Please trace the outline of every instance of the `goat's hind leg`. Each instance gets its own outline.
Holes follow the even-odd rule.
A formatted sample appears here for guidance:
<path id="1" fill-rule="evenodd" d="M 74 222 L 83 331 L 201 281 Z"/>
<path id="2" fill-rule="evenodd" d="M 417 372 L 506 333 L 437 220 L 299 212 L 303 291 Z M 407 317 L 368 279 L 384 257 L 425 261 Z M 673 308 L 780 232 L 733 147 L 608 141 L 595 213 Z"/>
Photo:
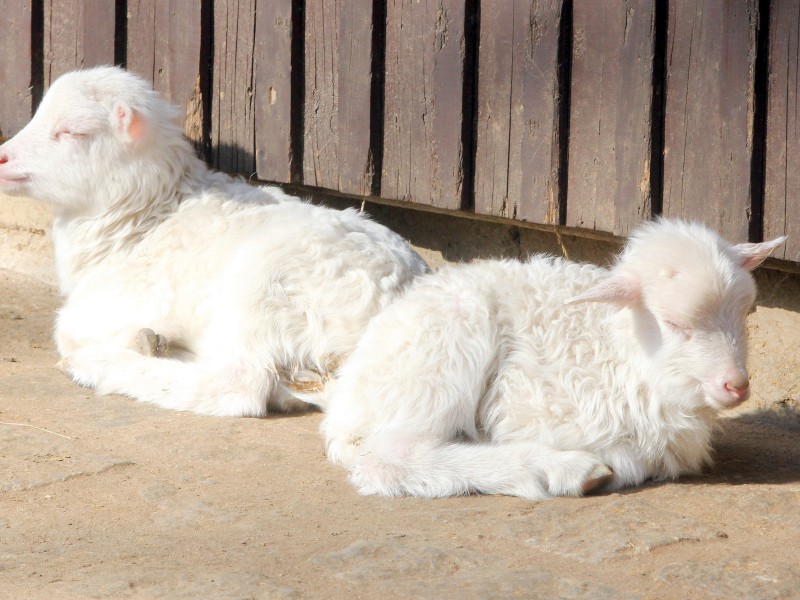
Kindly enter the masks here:
<path id="1" fill-rule="evenodd" d="M 428 497 L 440 497 L 472 493 L 501 494 L 539 500 L 551 496 L 580 496 L 600 488 L 612 480 L 613 472 L 598 457 L 588 452 L 556 450 L 534 442 L 492 443 L 444 442 L 399 435 L 395 433 L 377 439 L 367 440 L 356 455 L 350 468 L 351 480 L 361 493 L 392 496 L 405 495 Z"/>
<path id="2" fill-rule="evenodd" d="M 273 371 L 264 366 L 254 364 L 244 359 L 237 361 L 229 357 L 225 362 L 199 358 L 191 361 L 145 356 L 131 349 L 114 349 L 88 346 L 62 359 L 60 365 L 78 384 L 96 389 L 99 394 L 117 393 L 166 408 L 189 411 L 203 414 L 229 416 L 264 416 L 267 411 L 267 399 L 274 391 L 277 379 Z"/>
<path id="3" fill-rule="evenodd" d="M 149 328 L 143 328 L 138 331 L 133 342 L 133 349 L 143 356 L 160 357 L 166 356 L 169 350 L 169 346 L 167 338 L 160 334 L 158 334 Z"/>

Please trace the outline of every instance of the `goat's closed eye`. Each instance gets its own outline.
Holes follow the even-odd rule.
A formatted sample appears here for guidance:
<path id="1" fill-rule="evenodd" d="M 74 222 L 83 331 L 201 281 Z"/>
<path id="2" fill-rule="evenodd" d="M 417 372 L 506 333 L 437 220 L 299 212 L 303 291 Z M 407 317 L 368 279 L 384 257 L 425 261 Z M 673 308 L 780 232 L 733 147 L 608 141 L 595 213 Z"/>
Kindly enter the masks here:
<path id="1" fill-rule="evenodd" d="M 75 130 L 69 129 L 63 129 L 57 131 L 54 136 L 57 140 L 74 139 L 82 139 L 87 138 L 88 134 Z"/>
<path id="2" fill-rule="evenodd" d="M 664 320 L 664 324 L 671 330 L 682 335 L 688 336 L 691 332 L 691 327 L 686 324 L 672 320 Z"/>

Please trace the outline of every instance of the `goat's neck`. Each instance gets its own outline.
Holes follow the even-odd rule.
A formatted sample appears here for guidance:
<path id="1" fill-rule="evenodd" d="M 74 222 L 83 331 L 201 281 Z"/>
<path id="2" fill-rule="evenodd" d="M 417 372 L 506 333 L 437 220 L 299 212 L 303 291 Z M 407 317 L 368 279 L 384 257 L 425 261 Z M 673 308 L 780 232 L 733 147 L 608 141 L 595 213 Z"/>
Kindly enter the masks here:
<path id="1" fill-rule="evenodd" d="M 57 271 L 59 276 L 62 294 L 67 295 L 87 271 L 110 257 L 124 258 L 129 253 L 156 227 L 176 212 L 181 202 L 187 197 L 195 193 L 197 188 L 208 184 L 208 180 L 212 175 L 201 161 L 192 156 L 172 169 L 159 169 L 148 178 L 144 173 L 137 179 L 137 187 L 119 192 L 116 196 L 106 197 L 94 204 L 95 208 L 80 212 L 61 211 L 56 214 L 53 227 Z"/>
<path id="2" fill-rule="evenodd" d="M 693 470 L 708 459 L 708 449 L 716 412 L 705 403 L 697 384 L 679 372 L 673 372 L 663 354 L 658 325 L 646 310 L 634 309 L 622 309 L 613 316 L 611 330 L 622 368 L 634 370 L 629 373 L 620 373 L 623 379 L 629 375 L 631 381 L 643 382 L 634 390 L 629 388 L 625 402 L 628 406 L 619 414 L 626 414 L 629 420 L 627 433 L 635 439 L 643 458 L 653 464 L 662 464 L 667 473 L 675 474 L 679 464 Z"/>

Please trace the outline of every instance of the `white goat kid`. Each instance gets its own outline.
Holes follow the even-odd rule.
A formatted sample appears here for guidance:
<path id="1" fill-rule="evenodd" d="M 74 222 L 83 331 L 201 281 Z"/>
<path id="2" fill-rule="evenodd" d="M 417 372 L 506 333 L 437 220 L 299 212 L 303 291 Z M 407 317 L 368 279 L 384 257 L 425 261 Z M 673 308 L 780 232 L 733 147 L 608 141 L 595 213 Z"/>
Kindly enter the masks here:
<path id="1" fill-rule="evenodd" d="M 756 297 L 751 273 L 785 237 L 767 243 L 731 245 L 701 225 L 662 221 L 644 225 L 633 234 L 615 266 L 610 270 L 551 257 L 533 256 L 528 262 L 494 261 L 447 267 L 423 278 L 373 320 L 332 384 L 323 428 L 329 459 L 349 469 L 351 480 L 361 493 L 437 497 L 475 492 L 505 494 L 535 499 L 556 495 L 579 495 L 604 486 L 615 488 L 697 472 L 710 461 L 710 439 L 716 412 L 737 405 L 749 396 L 746 366 L 746 316 Z"/>
<path id="2" fill-rule="evenodd" d="M 120 393 L 168 408 L 208 414 L 252 416 L 265 415 L 268 406 L 283 409 L 319 401 L 322 384 L 337 363 L 352 350 L 370 318 L 427 268 L 421 258 L 397 235 L 352 210 L 338 211 L 308 204 L 271 187 L 258 188 L 206 168 L 176 125 L 177 110 L 158 98 L 146 82 L 118 68 L 104 67 L 65 74 L 51 86 L 30 124 L 0 148 L 0 192 L 30 195 L 54 205 L 56 215 L 53 228 L 58 272 L 64 302 L 57 319 L 55 339 L 64 367 L 79 383 L 105 393 Z M 167 340 L 175 357 L 160 358 Z"/>

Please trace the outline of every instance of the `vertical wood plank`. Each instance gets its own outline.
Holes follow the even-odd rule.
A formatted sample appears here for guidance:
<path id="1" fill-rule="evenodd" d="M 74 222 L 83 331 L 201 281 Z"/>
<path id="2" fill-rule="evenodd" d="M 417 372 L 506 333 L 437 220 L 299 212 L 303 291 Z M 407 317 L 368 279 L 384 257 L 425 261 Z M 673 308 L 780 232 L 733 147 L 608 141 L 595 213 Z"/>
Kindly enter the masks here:
<path id="1" fill-rule="evenodd" d="M 202 142 L 203 110 L 200 82 L 201 4 L 194 2 L 189 3 L 178 0 L 129 0 L 127 7 L 127 68 L 153 82 L 154 88 L 167 100 L 184 108 L 184 125 L 187 136 L 196 143 Z"/>
<path id="2" fill-rule="evenodd" d="M 44 83 L 46 87 L 61 74 L 75 69 L 103 65 L 112 65 L 114 61 L 115 21 L 115 3 L 104 0 L 44 0 Z"/>
<path id="3" fill-rule="evenodd" d="M 339 0 L 338 57 L 337 82 L 338 102 L 338 121 L 339 191 L 363 195 L 371 194 L 375 164 L 370 149 L 372 58 L 373 0 Z"/>
<path id="4" fill-rule="evenodd" d="M 532 0 L 516 0 L 512 2 L 482 2 L 481 7 L 475 181 L 475 209 L 477 213 L 556 225 L 559 218 L 559 129 L 558 50 L 563 6 L 560 0 L 539 2 Z"/>
<path id="5" fill-rule="evenodd" d="M 260 179 L 284 183 L 291 181 L 292 146 L 291 141 L 291 83 L 293 66 L 291 52 L 292 36 L 304 34 L 292 30 L 292 0 L 272 0 L 258 3 L 256 19 L 255 86 L 256 95 L 255 118 L 255 134 L 257 174 Z"/>
<path id="6" fill-rule="evenodd" d="M 255 174 L 255 120 L 254 97 L 254 69 L 256 0 L 217 0 L 214 4 L 214 55 L 211 136 L 213 160 L 216 167 L 227 172 L 239 173 L 249 176 Z"/>
<path id="7" fill-rule="evenodd" d="M 765 185 L 764 238 L 769 239 L 782 235 L 790 235 L 785 246 L 776 250 L 774 256 L 796 261 L 800 260 L 800 98 L 798 94 L 800 61 L 800 0 L 782 0 L 771 5 L 770 22 L 768 95 Z"/>
<path id="8" fill-rule="evenodd" d="M 338 188 L 338 99 L 337 81 L 339 57 L 338 52 L 339 21 L 338 14 L 340 7 L 335 0 L 320 0 L 307 3 L 305 17 L 305 87 L 303 163 L 303 180 L 305 184 L 319 187 Z"/>
<path id="9" fill-rule="evenodd" d="M 758 17 L 757 0 L 730 2 L 720 0 L 670 0 L 667 39 L 664 180 L 663 213 L 669 216 L 702 221 L 733 241 L 747 240 L 751 198 L 750 189 L 756 36 Z"/>
<path id="10" fill-rule="evenodd" d="M 387 11 L 384 133 L 381 197 L 411 201 L 455 210 L 461 206 L 464 167 L 461 141 L 465 6 L 464 0 L 434 0 L 422 3 L 409 0 L 388 0 Z"/>
<path id="11" fill-rule="evenodd" d="M 16 134 L 30 119 L 32 112 L 32 93 L 30 88 L 32 76 L 31 19 L 31 0 L 0 0 L 0 19 L 2 35 L 0 35 L 0 83 L 0 143 Z"/>
<path id="12" fill-rule="evenodd" d="M 655 37 L 654 22 L 654 3 L 650 0 L 608 0 L 600 10 L 594 3 L 578 2 L 574 4 L 568 191 L 566 225 L 599 230 L 625 235 L 640 221 L 651 216 L 651 194 L 650 171 L 653 59 Z"/>
<path id="13" fill-rule="evenodd" d="M 320 0 L 306 4 L 305 54 L 306 58 L 305 84 L 303 177 L 305 184 L 365 195 L 371 192 L 373 168 L 370 152 L 370 105 L 372 17 L 372 0 Z"/>

